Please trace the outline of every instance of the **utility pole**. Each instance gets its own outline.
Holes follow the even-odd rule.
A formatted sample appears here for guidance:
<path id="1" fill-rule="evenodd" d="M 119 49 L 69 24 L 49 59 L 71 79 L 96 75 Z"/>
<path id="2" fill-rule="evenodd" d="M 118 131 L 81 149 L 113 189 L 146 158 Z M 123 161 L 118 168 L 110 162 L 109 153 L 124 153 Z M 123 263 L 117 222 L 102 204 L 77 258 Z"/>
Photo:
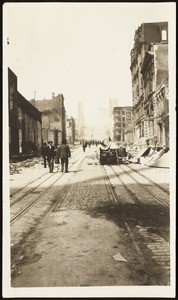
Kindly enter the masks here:
<path id="1" fill-rule="evenodd" d="M 36 91 L 34 91 L 34 101 L 36 96 Z"/>

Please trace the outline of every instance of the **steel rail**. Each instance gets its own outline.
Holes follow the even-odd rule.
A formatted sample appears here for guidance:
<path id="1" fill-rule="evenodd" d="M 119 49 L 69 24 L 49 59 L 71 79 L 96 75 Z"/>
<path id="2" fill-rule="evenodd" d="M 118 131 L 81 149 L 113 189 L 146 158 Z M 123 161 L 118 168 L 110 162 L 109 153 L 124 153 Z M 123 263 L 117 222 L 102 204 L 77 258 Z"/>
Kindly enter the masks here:
<path id="1" fill-rule="evenodd" d="M 36 189 L 41 185 L 52 177 L 57 173 L 59 172 L 54 172 L 56 173 L 52 173 L 52 175 L 51 175 L 36 186 L 30 189 L 24 194 L 15 200 L 11 200 L 10 207 L 11 207 L 24 198 Z M 43 175 L 38 177 L 34 180 L 21 188 L 12 195 L 13 196 L 19 192 L 20 192 L 26 188 L 39 179 L 43 176 L 49 174 L 47 173 L 43 174 Z M 69 171 L 75 163 L 76 162 L 72 163 L 69 167 Z M 64 173 L 62 173 L 60 177 L 60 179 L 63 174 Z"/>
<path id="2" fill-rule="evenodd" d="M 12 224 L 18 219 L 22 216 L 31 208 L 40 200 L 42 196 L 46 194 L 51 187 L 65 174 L 63 172 L 51 185 L 46 188 L 44 192 L 43 192 L 31 202 L 24 208 L 18 213 L 10 220 L 10 224 Z M 85 155 L 84 155 L 81 160 L 79 164 L 77 166 L 76 170 L 73 171 L 76 172 L 76 171 L 80 166 L 85 157 Z M 74 163 L 70 166 L 69 171 L 76 163 L 76 162 Z M 48 176 L 48 179 L 52 177 L 51 175 L 49 178 Z M 57 173 L 52 174 L 54 175 Z"/>
<path id="3" fill-rule="evenodd" d="M 140 247 L 138 243 L 135 239 L 134 235 L 128 223 L 129 222 L 123 222 L 123 225 L 128 234 L 132 241 L 133 242 L 133 246 L 135 250 L 138 255 L 138 260 L 141 270 L 144 271 L 144 279 L 145 285 L 151 278 L 151 280 L 155 286 L 157 283 L 157 279 L 150 269 L 146 266 L 144 264 L 146 258 L 144 256 Z M 106 177 L 107 183 L 109 186 L 109 191 L 112 193 L 109 196 L 111 199 L 113 196 L 116 203 L 118 202 L 117 197 L 118 199 L 116 192 L 115 194 L 115 190 L 113 190 L 109 175 L 107 173 L 105 167 L 104 169 L 104 165 L 102 165 L 103 172 L 105 173 L 104 178 L 105 179 Z M 125 184 L 123 183 L 123 184 L 126 188 L 128 193 L 132 194 Z M 115 171 L 112 167 L 113 166 L 109 166 L 113 171 L 116 175 L 118 177 L 117 173 Z M 147 240 L 145 240 L 145 244 L 146 246 L 148 245 Z M 165 258 L 164 250 L 163 249 L 161 253 L 164 255 Z M 166 204 L 164 203 L 160 203 L 164 205 Z M 159 261 L 155 261 L 158 263 L 159 265 Z M 120 179 L 122 182 L 124 182 L 121 179 Z M 161 243 L 160 246 L 161 248 Z"/>
<path id="4" fill-rule="evenodd" d="M 15 200 L 13 201 L 11 201 L 10 206 L 11 207 L 21 200 L 23 199 L 36 189 L 45 182 L 55 175 L 57 173 L 54 173 L 51 175 L 36 186 L 28 190 L 26 193 Z M 28 184 L 21 189 L 21 191 L 30 185 L 32 182 Z M 37 181 L 40 177 L 37 178 L 37 179 L 33 181 L 33 182 Z M 45 174 L 47 174 L 46 172 Z"/>
<path id="5" fill-rule="evenodd" d="M 116 204 L 118 202 L 117 198 L 117 194 L 116 196 L 114 189 L 113 191 L 113 187 L 112 185 L 109 177 L 104 167 L 104 165 L 101 165 L 102 169 L 103 177 L 105 181 L 106 187 L 107 188 L 108 186 L 109 190 L 109 191 L 112 195 L 113 196 L 109 198 L 112 198 L 113 197 Z"/>
<path id="6" fill-rule="evenodd" d="M 135 183 L 136 181 L 138 185 L 149 194 L 158 202 L 164 206 L 168 208 L 169 208 L 169 205 L 167 204 L 156 196 L 156 195 L 151 192 L 140 183 L 131 175 L 125 170 L 123 170 L 125 169 L 121 167 L 121 165 L 118 166 L 124 171 L 133 179 L 134 179 Z M 110 166 L 116 175 L 117 177 L 118 175 L 115 170 L 114 170 L 112 166 Z"/>
<path id="7" fill-rule="evenodd" d="M 159 183 L 154 181 L 145 175 L 143 174 L 141 174 L 136 170 L 132 168 L 128 165 L 124 165 L 134 172 L 138 174 L 149 181 L 151 181 L 149 182 L 153 184 L 169 195 L 170 194 L 169 190 L 164 187 L 164 186 Z"/>
<path id="8" fill-rule="evenodd" d="M 32 181 L 30 182 L 26 185 L 22 187 L 10 194 L 10 197 L 12 197 L 19 193 L 20 192 L 24 189 L 29 185 L 33 183 L 41 177 L 45 176 L 45 175 L 49 173 L 47 172 L 43 174 L 39 177 L 38 177 Z"/>

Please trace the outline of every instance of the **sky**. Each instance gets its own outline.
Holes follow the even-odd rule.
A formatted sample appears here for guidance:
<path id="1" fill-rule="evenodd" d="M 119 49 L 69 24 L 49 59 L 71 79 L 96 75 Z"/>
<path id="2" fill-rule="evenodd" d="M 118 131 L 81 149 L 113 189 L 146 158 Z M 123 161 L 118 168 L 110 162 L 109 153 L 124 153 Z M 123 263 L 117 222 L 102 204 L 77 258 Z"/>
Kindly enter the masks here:
<path id="1" fill-rule="evenodd" d="M 9 44 L 5 46 L 5 64 L 17 75 L 18 81 L 18 91 L 28 100 L 33 98 L 40 99 L 48 99 L 52 98 L 52 91 L 57 95 L 63 93 L 65 100 L 66 113 L 69 116 L 77 117 L 77 104 L 79 100 L 83 102 L 85 122 L 90 125 L 95 124 L 98 116 L 97 114 L 99 107 L 108 107 L 109 98 L 118 98 L 118 105 L 123 106 L 132 105 L 132 92 L 130 66 L 130 52 L 134 45 L 134 37 L 135 31 L 142 23 L 153 22 L 170 21 L 172 12 L 170 3 L 93 3 L 8 3 L 4 4 L 4 39 L 9 39 Z"/>

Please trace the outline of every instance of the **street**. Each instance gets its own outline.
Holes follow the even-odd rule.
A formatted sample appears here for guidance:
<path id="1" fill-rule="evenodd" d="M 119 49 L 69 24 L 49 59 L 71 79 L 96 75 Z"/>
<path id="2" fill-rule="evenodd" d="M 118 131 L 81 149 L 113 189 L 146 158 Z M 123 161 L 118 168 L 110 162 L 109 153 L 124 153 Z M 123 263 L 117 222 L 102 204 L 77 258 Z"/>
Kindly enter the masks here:
<path id="1" fill-rule="evenodd" d="M 87 147 L 85 154 L 80 147 L 75 147 L 72 151 L 72 156 L 69 162 L 69 173 L 60 173 L 60 166 L 55 165 L 54 175 L 49 174 L 48 169 L 43 167 L 41 158 L 34 166 L 28 166 L 28 180 L 24 169 L 18 174 L 12 174 L 10 185 L 12 195 L 11 200 L 11 287 L 65 287 L 106 286 L 153 286 L 170 285 L 170 252 L 169 213 L 169 169 L 161 168 L 149 168 L 139 164 L 117 165 L 99 165 L 99 150 L 97 146 Z"/>
<path id="2" fill-rule="evenodd" d="M 175 297 L 175 287 L 176 193 L 176 58 L 176 11 L 175 3 L 117 3 L 60 3 L 26 3 L 4 3 L 3 8 L 3 100 L 3 188 L 2 211 L 3 216 L 2 237 L 2 298 L 35 297 L 77 298 L 84 297 L 129 297 L 142 298 L 159 297 L 163 298 Z"/>

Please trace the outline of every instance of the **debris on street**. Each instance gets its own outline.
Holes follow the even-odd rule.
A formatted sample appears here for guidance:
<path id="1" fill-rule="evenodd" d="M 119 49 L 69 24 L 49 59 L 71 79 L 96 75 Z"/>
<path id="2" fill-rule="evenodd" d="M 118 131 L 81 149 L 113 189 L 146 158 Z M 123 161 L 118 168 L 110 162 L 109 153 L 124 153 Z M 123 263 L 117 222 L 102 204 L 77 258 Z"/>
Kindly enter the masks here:
<path id="1" fill-rule="evenodd" d="M 118 253 L 112 257 L 114 258 L 114 259 L 118 261 L 123 261 L 127 262 L 127 260 L 119 253 Z"/>

